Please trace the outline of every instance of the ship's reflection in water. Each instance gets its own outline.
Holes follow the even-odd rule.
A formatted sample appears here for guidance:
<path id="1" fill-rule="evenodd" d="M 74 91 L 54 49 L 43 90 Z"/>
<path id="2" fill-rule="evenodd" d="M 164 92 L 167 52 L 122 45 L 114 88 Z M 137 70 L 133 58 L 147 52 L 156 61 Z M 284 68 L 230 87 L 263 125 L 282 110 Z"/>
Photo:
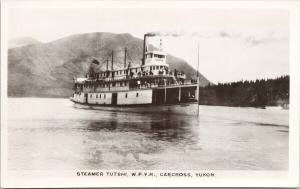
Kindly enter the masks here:
<path id="1" fill-rule="evenodd" d="M 194 131 L 199 127 L 197 116 L 170 115 L 150 114 L 131 114 L 111 112 L 110 115 L 110 119 L 102 120 L 84 121 L 87 127 L 81 127 L 86 137 L 85 141 L 89 141 L 87 150 L 84 154 L 91 154 L 87 158 L 87 163 L 94 167 L 100 166 L 100 168 L 112 168 L 125 169 L 129 167 L 136 169 L 148 169 L 152 167 L 166 167 L 161 163 L 164 161 L 168 162 L 168 156 L 172 156 L 171 159 L 180 158 L 180 162 L 188 146 L 196 146 L 199 140 L 198 133 Z M 161 161 L 162 155 L 165 155 L 164 160 Z"/>
<path id="2" fill-rule="evenodd" d="M 131 170 L 135 169 L 160 170 L 201 170 L 205 169 L 224 170 L 285 170 L 288 166 L 288 138 L 289 134 L 288 119 L 288 111 L 280 110 L 204 106 L 200 106 L 199 117 L 195 116 L 132 113 L 79 109 L 73 108 L 71 103 L 67 99 L 9 98 L 8 119 L 8 169 L 13 170 L 85 170 L 124 169 Z"/>
<path id="3" fill-rule="evenodd" d="M 133 121 L 126 120 L 122 120 L 122 118 L 118 119 L 117 113 L 112 113 L 112 120 L 92 121 L 89 122 L 86 129 L 90 131 L 100 131 L 123 132 L 133 132 L 141 134 L 147 134 L 147 139 L 158 140 L 173 142 L 184 140 L 189 141 L 190 144 L 197 135 L 197 133 L 192 132 L 192 127 L 198 126 L 198 116 L 188 116 L 176 115 L 178 116 L 164 115 L 163 116 L 156 114 L 144 115 L 140 118 L 148 118 L 143 121 L 142 120 L 138 121 L 132 120 Z"/>

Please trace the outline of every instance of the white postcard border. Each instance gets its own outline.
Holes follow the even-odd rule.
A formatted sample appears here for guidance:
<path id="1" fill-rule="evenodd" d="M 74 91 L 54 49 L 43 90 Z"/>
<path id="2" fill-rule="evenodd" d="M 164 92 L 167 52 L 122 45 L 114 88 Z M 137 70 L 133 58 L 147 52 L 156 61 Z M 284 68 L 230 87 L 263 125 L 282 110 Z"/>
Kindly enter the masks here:
<path id="1" fill-rule="evenodd" d="M 3 1 L 1 8 L 1 92 L 1 186 L 4 187 L 96 187 L 104 186 L 109 187 L 134 186 L 179 186 L 190 187 L 194 186 L 213 187 L 218 187 L 222 186 L 231 187 L 241 186 L 246 187 L 253 187 L 257 186 L 264 187 L 293 187 L 298 186 L 299 178 L 299 89 L 300 35 L 300 3 L 297 1 L 213 1 L 210 2 L 206 1 L 39 1 Z M 32 7 L 39 8 L 43 7 L 52 8 L 62 7 L 67 8 L 87 8 L 91 7 L 106 8 L 141 8 L 146 6 L 149 7 L 172 8 L 192 8 L 211 9 L 239 9 L 243 8 L 252 9 L 288 9 L 290 13 L 290 99 L 290 111 L 289 142 L 289 171 L 230 171 L 200 170 L 197 172 L 213 172 L 217 176 L 213 178 L 194 179 L 180 178 L 147 178 L 141 177 L 135 178 L 101 177 L 77 177 L 75 172 L 84 170 L 64 171 L 20 171 L 16 172 L 7 170 L 7 149 L 8 141 L 6 108 L 7 104 L 7 42 L 5 26 L 6 24 L 6 9 L 12 7 Z M 172 172 L 170 171 L 154 171 L 148 170 L 145 172 Z"/>

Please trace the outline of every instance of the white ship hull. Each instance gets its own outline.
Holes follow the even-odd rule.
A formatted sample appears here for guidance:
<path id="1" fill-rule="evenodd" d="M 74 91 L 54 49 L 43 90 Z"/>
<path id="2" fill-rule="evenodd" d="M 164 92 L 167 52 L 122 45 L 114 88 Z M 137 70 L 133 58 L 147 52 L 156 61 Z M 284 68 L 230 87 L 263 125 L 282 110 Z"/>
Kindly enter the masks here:
<path id="1" fill-rule="evenodd" d="M 142 105 L 137 105 L 119 106 L 115 106 L 105 105 L 107 106 L 101 105 L 87 104 L 74 102 L 74 107 L 84 109 L 90 109 L 99 110 L 110 111 L 123 112 L 144 113 L 172 114 L 191 115 L 197 115 L 198 113 L 198 104 L 197 102 L 183 103 L 174 104 L 154 105 L 148 105 L 150 104 Z"/>

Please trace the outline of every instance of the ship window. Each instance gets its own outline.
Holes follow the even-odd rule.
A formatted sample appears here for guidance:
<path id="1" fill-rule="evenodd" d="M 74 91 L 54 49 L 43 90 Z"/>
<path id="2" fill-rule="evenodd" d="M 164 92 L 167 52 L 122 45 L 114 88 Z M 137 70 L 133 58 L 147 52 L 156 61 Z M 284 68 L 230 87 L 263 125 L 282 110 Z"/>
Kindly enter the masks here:
<path id="1" fill-rule="evenodd" d="M 98 95 L 96 95 L 96 98 L 98 98 Z"/>
<path id="2" fill-rule="evenodd" d="M 156 66 L 156 70 L 160 69 L 159 68 L 159 66 Z"/>
<path id="3" fill-rule="evenodd" d="M 136 97 L 138 97 L 139 93 L 136 93 Z"/>
<path id="4" fill-rule="evenodd" d="M 101 98 L 101 93 L 100 95 L 100 100 Z"/>
<path id="5" fill-rule="evenodd" d="M 104 98 L 106 98 L 106 94 L 104 94 Z"/>
<path id="6" fill-rule="evenodd" d="M 163 66 L 160 66 L 160 69 L 163 69 Z"/>
<path id="7" fill-rule="evenodd" d="M 135 70 L 136 74 L 137 72 L 137 67 Z"/>
<path id="8" fill-rule="evenodd" d="M 127 98 L 128 94 L 126 92 L 125 94 L 125 98 Z"/>
<path id="9" fill-rule="evenodd" d="M 114 83 L 112 83 L 112 85 L 114 88 L 116 84 Z"/>
<path id="10" fill-rule="evenodd" d="M 120 82 L 120 86 L 122 87 L 123 86 L 123 82 Z"/>
<path id="11" fill-rule="evenodd" d="M 90 94 L 90 98 L 92 98 L 92 94 Z"/>
<path id="12" fill-rule="evenodd" d="M 165 58 L 165 56 L 163 55 L 155 54 L 154 57 L 159 58 Z"/>

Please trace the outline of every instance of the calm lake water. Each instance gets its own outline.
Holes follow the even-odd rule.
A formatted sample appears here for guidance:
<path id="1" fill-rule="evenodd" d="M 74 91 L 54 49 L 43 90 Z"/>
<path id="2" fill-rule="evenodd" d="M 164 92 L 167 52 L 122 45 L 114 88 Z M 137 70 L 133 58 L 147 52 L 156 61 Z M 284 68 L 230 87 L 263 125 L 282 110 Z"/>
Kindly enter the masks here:
<path id="1" fill-rule="evenodd" d="M 200 106 L 200 116 L 171 116 L 156 114 L 144 114 L 77 109 L 72 107 L 72 103 L 67 99 L 25 98 L 8 98 L 8 133 L 9 137 L 8 146 L 8 169 L 13 170 L 68 170 L 101 169 L 136 169 L 169 170 L 175 169 L 186 170 L 206 169 L 217 170 L 284 170 L 288 168 L 288 138 L 289 134 L 288 119 L 288 110 L 244 108 L 209 106 Z"/>

